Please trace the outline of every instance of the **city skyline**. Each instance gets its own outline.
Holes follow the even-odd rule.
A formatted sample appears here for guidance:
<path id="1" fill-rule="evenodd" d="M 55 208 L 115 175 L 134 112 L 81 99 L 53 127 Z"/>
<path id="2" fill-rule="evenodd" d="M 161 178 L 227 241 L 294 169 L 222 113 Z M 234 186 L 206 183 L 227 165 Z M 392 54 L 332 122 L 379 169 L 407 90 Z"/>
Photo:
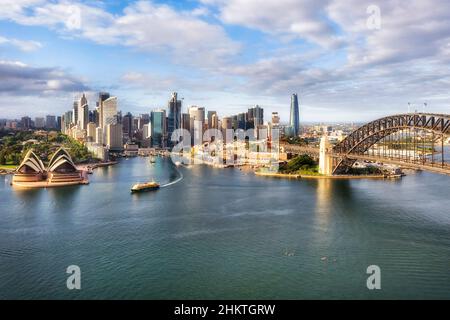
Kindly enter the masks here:
<path id="1" fill-rule="evenodd" d="M 420 111 L 425 101 L 430 111 L 445 113 L 449 110 L 450 100 L 447 88 L 450 81 L 450 72 L 440 66 L 448 64 L 448 44 L 450 37 L 448 25 L 448 4 L 415 1 L 406 7 L 397 2 L 377 1 L 381 24 L 372 29 L 366 24 L 373 13 L 368 3 L 352 1 L 344 4 L 336 1 L 277 1 L 277 7 L 270 1 L 263 2 L 234 0 L 225 2 L 210 0 L 176 2 L 150 1 L 132 1 L 120 4 L 104 1 L 94 4 L 83 1 L 39 1 L 15 1 L 11 9 L 0 13 L 0 71 L 3 77 L 0 92 L 1 118 L 12 118 L 30 114 L 42 117 L 54 110 L 53 114 L 61 114 L 72 101 L 74 92 L 87 92 L 88 99 L 98 91 L 115 92 L 121 99 L 121 109 L 139 114 L 166 104 L 168 91 L 182 92 L 185 105 L 199 105 L 218 112 L 220 116 L 234 114 L 244 107 L 258 104 L 270 113 L 278 112 L 283 120 L 289 117 L 289 95 L 296 91 L 301 99 L 300 118 L 306 122 L 323 121 L 366 121 L 388 113 L 407 112 L 409 102 Z M 1 0 L 4 7 L 13 3 L 8 0 Z M 415 28 L 426 23 L 430 28 Z"/>

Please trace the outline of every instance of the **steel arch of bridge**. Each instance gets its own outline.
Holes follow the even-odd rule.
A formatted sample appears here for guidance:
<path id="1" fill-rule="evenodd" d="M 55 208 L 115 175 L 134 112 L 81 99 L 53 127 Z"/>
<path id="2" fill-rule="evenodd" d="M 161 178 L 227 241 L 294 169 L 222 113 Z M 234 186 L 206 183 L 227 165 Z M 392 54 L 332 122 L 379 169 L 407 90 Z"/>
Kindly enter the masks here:
<path id="1" fill-rule="evenodd" d="M 425 113 L 415 113 L 411 114 L 401 114 L 384 117 L 368 123 L 358 128 L 333 148 L 332 154 L 339 155 L 340 159 L 334 169 L 333 174 L 338 173 L 353 164 L 355 160 L 352 159 L 352 155 L 362 155 L 372 146 L 382 139 L 394 133 L 407 129 L 414 129 L 425 130 L 443 136 L 450 134 L 450 115 Z"/>

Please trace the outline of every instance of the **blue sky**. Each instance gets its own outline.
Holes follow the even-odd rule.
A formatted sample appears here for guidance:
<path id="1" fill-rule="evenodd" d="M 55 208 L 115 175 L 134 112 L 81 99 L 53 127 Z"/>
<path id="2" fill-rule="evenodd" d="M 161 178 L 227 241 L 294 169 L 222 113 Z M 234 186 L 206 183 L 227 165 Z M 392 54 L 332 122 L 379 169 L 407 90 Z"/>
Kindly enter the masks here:
<path id="1" fill-rule="evenodd" d="M 138 1 L 0 0 L 0 118 L 60 114 L 71 107 L 73 98 L 82 91 L 87 92 L 91 107 L 95 106 L 95 92 L 105 90 L 118 97 L 120 109 L 138 114 L 166 106 L 171 91 L 177 91 L 184 100 L 184 109 L 193 104 L 217 111 L 223 116 L 236 113 L 256 104 L 263 106 L 267 116 L 273 111 L 279 111 L 283 121 L 288 121 L 290 94 L 299 93 L 301 121 L 364 121 L 388 114 L 407 111 L 407 103 L 412 102 L 413 108 L 422 110 L 423 102 L 428 102 L 428 111 L 449 113 L 450 55 L 450 4 L 437 0 L 390 1 L 284 0 L 234 0 Z M 380 13 L 369 10 L 374 4 Z M 375 28 L 367 23 L 376 21 Z"/>

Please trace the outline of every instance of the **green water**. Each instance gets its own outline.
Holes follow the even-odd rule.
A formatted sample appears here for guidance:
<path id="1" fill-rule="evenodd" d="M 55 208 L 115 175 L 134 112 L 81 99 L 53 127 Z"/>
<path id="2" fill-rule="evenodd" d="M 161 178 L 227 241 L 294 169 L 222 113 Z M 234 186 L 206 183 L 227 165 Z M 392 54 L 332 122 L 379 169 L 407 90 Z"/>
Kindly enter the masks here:
<path id="1" fill-rule="evenodd" d="M 263 178 L 234 169 L 214 169 L 203 166 L 180 169 L 183 179 L 158 191 L 133 195 L 128 191 L 133 183 L 154 178 L 164 184 L 182 177 L 168 160 L 160 159 L 152 166 L 145 157 L 121 161 L 117 166 L 98 169 L 90 177 L 90 185 L 56 189 L 16 190 L 9 185 L 8 176 L 0 178 L 0 298 L 40 298 L 87 299 L 108 298 L 192 299 L 229 298 L 261 299 L 410 298 L 450 298 L 450 177 L 422 172 L 410 175 L 398 181 L 366 180 L 337 181 L 325 180 L 298 181 Z M 70 265 L 78 265 L 81 269 L 81 290 L 67 290 L 65 269 Z M 381 269 L 381 290 L 368 290 L 366 286 L 366 267 L 377 264 Z"/>

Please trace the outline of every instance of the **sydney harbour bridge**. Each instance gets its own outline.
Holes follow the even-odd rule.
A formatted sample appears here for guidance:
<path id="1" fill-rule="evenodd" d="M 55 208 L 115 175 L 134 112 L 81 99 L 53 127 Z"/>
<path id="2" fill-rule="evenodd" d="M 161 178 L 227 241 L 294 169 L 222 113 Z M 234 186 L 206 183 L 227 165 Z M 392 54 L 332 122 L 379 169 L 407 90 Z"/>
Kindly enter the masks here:
<path id="1" fill-rule="evenodd" d="M 356 161 L 361 160 L 397 165 L 406 168 L 425 170 L 450 175 L 450 155 L 446 154 L 445 142 L 450 134 L 450 115 L 446 114 L 420 113 L 407 113 L 388 116 L 369 122 L 355 130 L 341 141 L 333 145 L 329 143 L 321 143 L 320 148 L 308 146 L 290 145 L 284 145 L 285 151 L 297 154 L 306 153 L 320 158 L 322 173 L 329 175 L 347 174 Z"/>

